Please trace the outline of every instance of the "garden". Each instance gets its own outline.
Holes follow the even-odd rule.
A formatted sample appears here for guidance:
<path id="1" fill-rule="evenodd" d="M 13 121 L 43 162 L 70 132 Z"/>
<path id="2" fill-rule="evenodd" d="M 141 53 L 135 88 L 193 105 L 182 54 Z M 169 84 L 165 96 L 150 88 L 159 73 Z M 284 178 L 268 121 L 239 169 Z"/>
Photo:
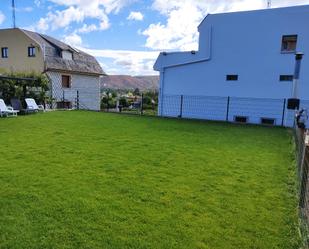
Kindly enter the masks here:
<path id="1" fill-rule="evenodd" d="M 1 146 L 0 171 L 0 248 L 198 248 L 221 249 L 257 248 L 261 249 L 278 248 L 290 249 L 299 248 L 297 184 L 292 134 L 287 128 L 263 127 L 191 120 L 165 119 L 154 117 L 80 111 L 55 111 L 14 118 L 0 119 L 0 136 Z"/>

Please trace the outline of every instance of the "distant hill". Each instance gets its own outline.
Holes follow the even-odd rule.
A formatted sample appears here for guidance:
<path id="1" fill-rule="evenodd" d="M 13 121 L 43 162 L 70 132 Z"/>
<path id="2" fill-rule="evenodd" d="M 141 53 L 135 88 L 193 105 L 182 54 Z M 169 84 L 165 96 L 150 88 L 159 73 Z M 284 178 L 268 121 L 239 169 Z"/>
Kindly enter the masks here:
<path id="1" fill-rule="evenodd" d="M 123 89 L 133 89 L 138 88 L 141 90 L 158 90 L 159 86 L 159 76 L 139 76 L 119 75 L 111 75 L 107 76 L 104 76 L 101 80 L 101 86 L 102 88 Z"/>

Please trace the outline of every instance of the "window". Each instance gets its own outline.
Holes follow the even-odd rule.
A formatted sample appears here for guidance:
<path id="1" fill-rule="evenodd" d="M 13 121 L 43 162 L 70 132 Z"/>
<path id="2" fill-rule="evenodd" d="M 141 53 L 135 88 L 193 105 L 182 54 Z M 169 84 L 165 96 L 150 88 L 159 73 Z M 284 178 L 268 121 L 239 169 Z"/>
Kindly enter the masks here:
<path id="1" fill-rule="evenodd" d="M 296 51 L 297 41 L 297 35 L 286 35 L 282 37 L 282 44 L 281 51 L 284 52 L 294 52 Z"/>
<path id="2" fill-rule="evenodd" d="M 227 81 L 238 81 L 238 75 L 227 75 L 226 78 Z"/>
<path id="3" fill-rule="evenodd" d="M 261 124 L 268 125 L 275 125 L 275 119 L 269 118 L 261 118 Z"/>
<path id="4" fill-rule="evenodd" d="M 293 81 L 293 75 L 280 75 L 280 79 L 278 80 L 283 81 Z"/>
<path id="5" fill-rule="evenodd" d="M 68 75 L 62 75 L 62 87 L 65 88 L 71 88 L 71 77 Z"/>
<path id="6" fill-rule="evenodd" d="M 35 57 L 35 47 L 28 47 L 28 57 Z"/>
<path id="7" fill-rule="evenodd" d="M 6 47 L 2 47 L 1 50 L 1 54 L 2 58 L 8 58 L 8 48 Z"/>
<path id="8" fill-rule="evenodd" d="M 61 102 L 57 102 L 57 109 L 72 109 L 72 103 L 68 101 L 59 101 Z"/>
<path id="9" fill-rule="evenodd" d="M 244 116 L 235 116 L 234 119 L 235 122 L 242 123 L 247 123 L 248 122 L 248 118 Z"/>
<path id="10" fill-rule="evenodd" d="M 71 52 L 67 51 L 62 51 L 62 58 L 66 60 L 72 60 L 73 58 L 73 54 Z"/>

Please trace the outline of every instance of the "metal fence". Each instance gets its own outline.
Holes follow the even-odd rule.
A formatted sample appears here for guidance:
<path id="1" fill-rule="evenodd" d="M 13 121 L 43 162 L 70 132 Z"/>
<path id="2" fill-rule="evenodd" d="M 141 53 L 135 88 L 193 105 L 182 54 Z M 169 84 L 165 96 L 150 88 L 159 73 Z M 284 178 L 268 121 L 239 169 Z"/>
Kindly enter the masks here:
<path id="1" fill-rule="evenodd" d="M 294 112 L 287 109 L 287 99 L 252 98 L 234 97 L 193 96 L 180 95 L 163 95 L 159 104 L 159 115 L 162 116 L 195 119 L 193 118 L 219 121 L 236 122 L 242 121 L 247 123 L 258 124 L 272 124 L 278 126 L 285 126 L 292 127 L 294 122 Z M 301 100 L 301 108 L 309 109 L 309 100 Z"/>
<path id="2" fill-rule="evenodd" d="M 99 110 L 100 103 L 100 94 L 95 94 L 97 93 L 93 91 L 81 90 L 66 89 L 64 90 L 58 91 L 51 96 L 51 100 L 50 107 L 52 109 L 75 109 L 80 110 L 78 109 L 89 110 Z"/>
<path id="3" fill-rule="evenodd" d="M 309 180 L 308 176 L 309 170 L 309 150 L 308 141 L 306 141 L 307 133 L 305 129 L 300 128 L 296 125 L 294 130 L 295 132 L 296 155 L 296 159 L 298 168 L 299 190 L 299 205 L 302 224 L 301 222 L 301 231 L 304 239 L 303 243 L 305 248 L 309 248 L 309 229 L 308 231 L 309 225 Z"/>
<path id="4" fill-rule="evenodd" d="M 114 112 L 126 114 L 147 115 L 153 116 L 157 116 L 158 114 L 158 101 L 146 95 L 142 94 L 139 96 L 132 96 L 128 97 L 126 96 L 122 96 L 114 98 L 112 98 L 108 95 L 104 96 L 101 100 L 105 99 L 101 103 L 101 110 L 107 112 Z"/>
<path id="5" fill-rule="evenodd" d="M 102 109 L 105 111 L 137 114 L 141 115 L 148 114 L 157 115 L 165 117 L 170 117 L 192 119 L 199 119 L 232 122 L 238 122 L 256 124 L 260 124 L 280 126 L 293 127 L 294 121 L 294 111 L 288 110 L 287 107 L 287 99 L 252 98 L 230 97 L 198 96 L 180 95 L 163 95 L 158 105 L 151 106 L 147 105 L 147 110 L 143 101 L 143 97 L 140 97 L 129 107 L 124 108 L 115 104 L 112 106 L 106 106 Z M 309 100 L 301 100 L 301 108 L 309 109 Z"/>

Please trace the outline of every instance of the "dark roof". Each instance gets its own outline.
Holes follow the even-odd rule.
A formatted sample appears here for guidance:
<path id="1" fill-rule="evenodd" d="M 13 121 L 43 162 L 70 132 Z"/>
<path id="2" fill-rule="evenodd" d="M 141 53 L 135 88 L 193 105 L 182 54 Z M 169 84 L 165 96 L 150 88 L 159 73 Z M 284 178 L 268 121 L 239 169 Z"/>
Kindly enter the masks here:
<path id="1" fill-rule="evenodd" d="M 67 71 L 76 73 L 85 74 L 105 75 L 105 73 L 102 69 L 100 65 L 94 57 L 86 53 L 76 49 L 56 39 L 49 36 L 26 30 L 20 30 L 23 32 L 33 40 L 38 43 L 45 52 L 45 62 L 47 71 Z M 73 60 L 62 59 L 61 55 L 62 51 L 67 51 L 72 53 Z"/>

